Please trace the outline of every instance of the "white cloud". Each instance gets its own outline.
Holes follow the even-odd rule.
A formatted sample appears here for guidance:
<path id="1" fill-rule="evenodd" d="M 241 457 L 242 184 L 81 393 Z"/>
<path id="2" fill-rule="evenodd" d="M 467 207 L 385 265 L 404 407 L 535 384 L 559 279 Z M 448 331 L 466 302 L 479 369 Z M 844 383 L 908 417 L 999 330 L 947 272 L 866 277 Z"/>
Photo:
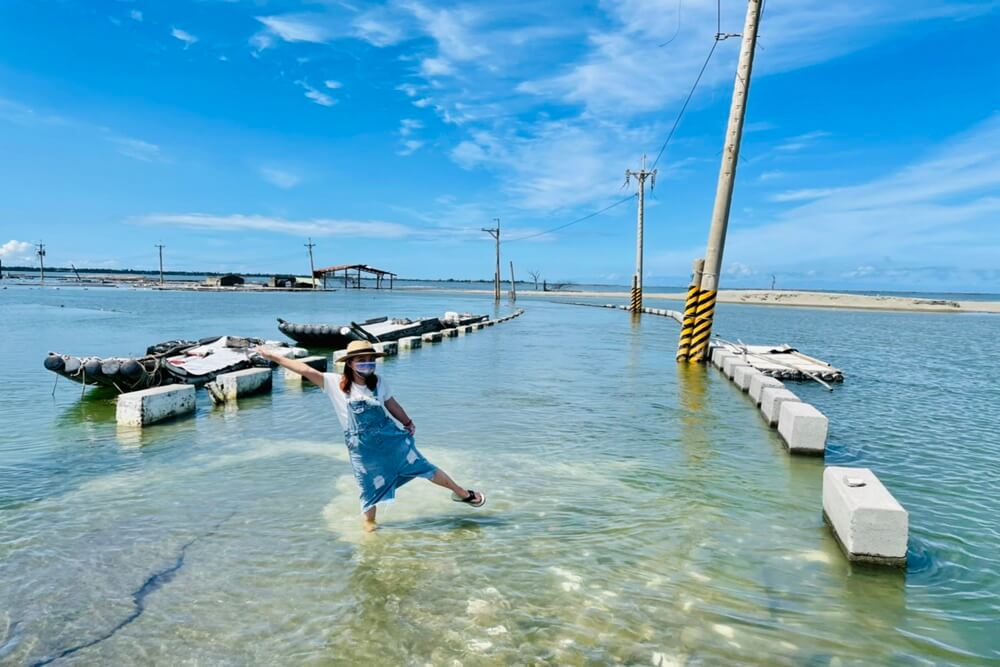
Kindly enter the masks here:
<path id="1" fill-rule="evenodd" d="M 749 277 L 755 275 L 756 271 L 747 265 L 739 262 L 733 262 L 725 269 L 724 274 L 734 277 L 740 278 Z"/>
<path id="2" fill-rule="evenodd" d="M 122 155 L 145 162 L 149 162 L 156 161 L 161 159 L 161 152 L 160 147 L 155 144 L 141 140 L 132 138 L 110 135 L 109 140 L 118 146 L 118 152 Z"/>
<path id="3" fill-rule="evenodd" d="M 377 47 L 385 47 L 399 43 L 405 38 L 406 32 L 405 21 L 395 14 L 387 7 L 382 6 L 365 12 L 355 18 L 352 23 L 354 36 L 367 42 Z"/>
<path id="4" fill-rule="evenodd" d="M 10 262 L 13 261 L 31 261 L 34 257 L 34 245 L 28 242 L 15 240 L 11 240 L 0 246 L 0 259 Z"/>
<path id="5" fill-rule="evenodd" d="M 295 82 L 307 92 L 303 94 L 317 104 L 326 107 L 331 107 L 337 104 L 338 101 L 326 93 L 319 91 L 304 81 Z"/>
<path id="6" fill-rule="evenodd" d="M 325 43 L 334 37 L 334 32 L 326 26 L 326 19 L 320 15 L 312 14 L 288 14 L 280 16 L 259 16 L 255 17 L 257 21 L 264 25 L 270 34 L 278 37 L 287 42 Z M 274 44 L 272 40 L 268 45 Z"/>
<path id="7" fill-rule="evenodd" d="M 414 130 L 423 128 L 424 126 L 422 121 L 415 119 L 401 119 L 399 133 L 402 136 L 409 136 Z"/>
<path id="8" fill-rule="evenodd" d="M 174 27 L 171 31 L 171 36 L 185 43 L 185 49 L 198 41 L 198 38 L 191 34 L 181 29 Z"/>
<path id="9" fill-rule="evenodd" d="M 420 70 L 421 74 L 428 77 L 445 76 L 454 74 L 455 70 L 451 63 L 443 58 L 436 57 L 434 58 L 426 58 L 421 63 Z"/>
<path id="10" fill-rule="evenodd" d="M 806 188 L 802 189 L 781 192 L 771 196 L 770 200 L 776 202 L 793 202 L 811 200 L 827 197 L 840 191 L 840 188 Z M 762 176 L 761 180 L 765 180 Z"/>
<path id="11" fill-rule="evenodd" d="M 138 22 L 142 22 L 144 18 L 142 12 L 138 10 L 134 9 L 129 12 L 129 17 L 133 20 Z"/>
<path id="12" fill-rule="evenodd" d="M 788 138 L 782 143 L 775 147 L 775 150 L 781 151 L 792 152 L 799 151 L 812 145 L 819 139 L 830 136 L 830 132 L 820 131 L 813 131 Z"/>
<path id="13" fill-rule="evenodd" d="M 400 85 L 395 89 L 402 91 L 409 97 L 415 97 L 418 93 L 418 87 L 412 84 L 405 83 Z"/>
<path id="14" fill-rule="evenodd" d="M 416 151 L 424 145 L 424 141 L 409 139 L 402 142 L 402 147 L 398 152 L 399 155 L 406 156 L 410 155 Z"/>
<path id="15" fill-rule="evenodd" d="M 188 214 L 153 214 L 129 220 L 134 224 L 147 225 L 164 225 L 204 230 L 273 232 L 299 236 L 348 236 L 360 238 L 380 238 L 397 239 L 414 235 L 418 231 L 401 224 L 378 221 L 365 221 L 323 218 L 306 220 L 295 220 L 257 215 L 216 215 L 197 213 Z"/>
<path id="16" fill-rule="evenodd" d="M 283 189 L 289 189 L 296 186 L 301 182 L 301 177 L 288 171 L 270 167 L 263 166 L 259 168 L 259 172 L 262 178 L 273 185 Z"/>
<path id="17" fill-rule="evenodd" d="M 324 80 L 324 86 L 329 89 L 335 90 L 336 89 L 342 88 L 343 84 L 341 82 L 333 80 Z"/>
<path id="18" fill-rule="evenodd" d="M 428 98 L 421 98 L 413 102 L 413 105 L 419 108 L 425 108 L 433 104 L 432 100 Z"/>

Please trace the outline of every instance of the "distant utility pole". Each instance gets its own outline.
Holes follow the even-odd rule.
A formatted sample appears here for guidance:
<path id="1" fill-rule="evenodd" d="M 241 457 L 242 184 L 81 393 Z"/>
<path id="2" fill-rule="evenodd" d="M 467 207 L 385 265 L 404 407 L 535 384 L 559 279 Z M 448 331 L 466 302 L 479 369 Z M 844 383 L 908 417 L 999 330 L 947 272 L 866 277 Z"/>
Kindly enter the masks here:
<path id="1" fill-rule="evenodd" d="M 643 272 L 643 244 L 644 222 L 644 188 L 646 179 L 651 177 L 651 190 L 655 185 L 656 170 L 648 171 L 646 167 L 646 154 L 642 158 L 642 165 L 639 171 L 626 170 L 625 174 L 626 180 L 626 186 L 630 181 L 631 176 L 637 178 L 639 183 L 637 230 L 636 271 L 632 285 L 630 310 L 634 313 L 641 312 L 642 306 Z"/>
<path id="2" fill-rule="evenodd" d="M 725 240 L 732 200 L 732 196 L 751 77 L 752 67 L 763 0 L 748 0 L 748 5 L 731 105 L 710 229 L 706 249 L 704 269 L 698 301 L 699 321 L 692 335 L 688 357 L 689 363 L 704 361 L 711 332 Z"/>
<path id="3" fill-rule="evenodd" d="M 511 288 L 510 297 L 512 301 L 516 301 L 516 283 L 514 271 L 514 266 L 512 261 L 510 261 Z"/>
<path id="4" fill-rule="evenodd" d="M 500 302 L 500 218 L 493 218 L 496 224 L 496 228 L 482 228 L 482 231 L 488 232 L 493 239 L 494 237 L 496 248 L 496 261 L 494 287 L 494 293 L 495 301 Z"/>
<path id="5" fill-rule="evenodd" d="M 40 263 L 41 283 L 44 283 L 44 258 L 46 254 L 45 249 L 44 243 L 40 242 L 36 245 L 37 250 L 36 252 Z"/>
<path id="6" fill-rule="evenodd" d="M 775 286 L 776 278 L 774 274 L 772 274 L 771 279 L 772 277 L 770 288 L 771 291 L 773 291 Z"/>
<path id="7" fill-rule="evenodd" d="M 159 252 L 159 283 L 161 286 L 164 284 L 163 265 L 163 248 L 166 247 L 162 244 L 156 244 L 155 247 L 157 247 Z"/>
<path id="8" fill-rule="evenodd" d="M 303 244 L 308 248 L 310 264 L 310 284 L 312 289 L 316 289 L 315 276 L 314 262 L 313 255 L 313 248 L 316 244 L 312 242 L 310 237 L 307 244 Z M 359 288 L 360 286 L 360 277 L 359 279 Z M 346 277 L 346 270 L 345 275 Z"/>

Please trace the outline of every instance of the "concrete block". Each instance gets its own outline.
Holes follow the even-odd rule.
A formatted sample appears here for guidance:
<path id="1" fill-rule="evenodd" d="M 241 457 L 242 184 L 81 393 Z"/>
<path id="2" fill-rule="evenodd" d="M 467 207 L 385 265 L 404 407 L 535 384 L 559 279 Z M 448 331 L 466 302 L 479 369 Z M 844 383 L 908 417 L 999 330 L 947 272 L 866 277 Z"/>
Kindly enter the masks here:
<path id="1" fill-rule="evenodd" d="M 726 359 L 735 355 L 732 351 L 722 347 L 713 348 L 711 359 L 713 365 L 717 368 L 721 370 Z"/>
<path id="2" fill-rule="evenodd" d="M 838 542 L 850 560 L 905 567 L 908 536 L 908 513 L 882 484 L 869 468 L 830 467 L 824 469 L 823 482 L 823 518 L 831 527 Z"/>
<path id="3" fill-rule="evenodd" d="M 472 330 L 471 326 L 465 325 L 457 327 L 457 331 L 458 335 L 462 336 L 468 334 Z"/>
<path id="4" fill-rule="evenodd" d="M 485 327 L 484 323 L 480 322 L 481 323 L 475 323 L 473 326 L 475 330 L 481 330 Z"/>
<path id="5" fill-rule="evenodd" d="M 442 341 L 442 336 L 441 332 L 430 332 L 422 335 L 422 342 L 437 343 Z"/>
<path id="6" fill-rule="evenodd" d="M 252 368 L 220 375 L 216 377 L 215 381 L 209 383 L 205 386 L 214 402 L 221 403 L 256 393 L 270 390 L 272 377 L 271 370 L 267 368 Z"/>
<path id="7" fill-rule="evenodd" d="M 769 425 L 773 426 L 777 425 L 779 419 L 781 404 L 787 401 L 796 402 L 801 401 L 795 394 L 785 388 L 771 387 L 763 389 L 761 396 L 760 411 Z"/>
<path id="8" fill-rule="evenodd" d="M 195 387 L 190 385 L 168 385 L 119 395 L 116 402 L 116 421 L 120 424 L 134 426 L 144 426 L 194 411 L 196 403 L 195 396 Z"/>
<path id="9" fill-rule="evenodd" d="M 484 324 L 486 326 L 490 327 L 495 325 L 497 321 L 493 320 L 488 320 L 482 324 Z"/>
<path id="10" fill-rule="evenodd" d="M 387 356 L 395 356 L 398 352 L 399 347 L 397 341 L 388 341 L 384 342 L 376 343 L 372 345 L 376 351 L 381 352 Z"/>
<path id="11" fill-rule="evenodd" d="M 312 368 L 321 372 L 326 372 L 328 369 L 328 359 L 323 356 L 309 356 L 299 360 Z M 295 372 L 288 369 L 283 369 L 283 375 L 286 380 L 295 381 L 299 381 L 303 380 L 303 376 Z"/>
<path id="12" fill-rule="evenodd" d="M 745 361 L 745 357 L 742 355 L 737 355 L 733 354 L 725 358 L 722 368 L 723 372 L 729 379 L 733 380 L 735 375 L 736 368 L 743 367 L 749 367 L 749 364 Z"/>
<path id="13" fill-rule="evenodd" d="M 763 375 L 758 370 L 750 366 L 737 366 L 734 371 L 734 375 L 733 380 L 737 387 L 746 392 L 748 391 L 751 382 L 753 378 L 759 375 Z"/>
<path id="14" fill-rule="evenodd" d="M 458 333 L 457 328 L 447 328 L 441 332 L 444 337 L 450 338 L 457 337 Z"/>
<path id="15" fill-rule="evenodd" d="M 410 336 L 402 338 L 397 341 L 399 345 L 399 350 L 407 350 L 420 348 L 422 344 L 422 340 L 420 336 Z"/>
<path id="16" fill-rule="evenodd" d="M 751 377 L 748 393 L 755 404 L 759 406 L 761 402 L 761 395 L 764 389 L 769 387 L 784 388 L 783 383 L 778 379 L 767 376 L 762 373 L 760 373 Z"/>
<path id="17" fill-rule="evenodd" d="M 785 401 L 780 404 L 778 424 L 779 435 L 784 439 L 791 453 L 822 455 L 824 454 L 828 428 L 828 418 L 812 405 L 798 401 Z"/>

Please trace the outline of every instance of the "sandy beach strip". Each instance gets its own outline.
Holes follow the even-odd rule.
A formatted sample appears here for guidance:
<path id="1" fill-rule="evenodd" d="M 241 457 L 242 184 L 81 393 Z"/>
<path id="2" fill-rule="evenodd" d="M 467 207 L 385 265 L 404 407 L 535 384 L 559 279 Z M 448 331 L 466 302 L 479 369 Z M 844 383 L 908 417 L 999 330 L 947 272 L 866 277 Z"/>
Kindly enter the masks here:
<path id="1" fill-rule="evenodd" d="M 1000 301 L 965 301 L 894 296 L 869 295 L 791 290 L 720 290 L 717 302 L 751 305 L 898 311 L 952 313 L 1000 313 Z M 578 298 L 605 298 L 609 300 L 628 300 L 629 292 L 550 291 L 519 290 L 517 296 L 521 298 L 544 298 L 563 301 Z M 423 293 L 492 294 L 492 290 L 435 288 L 397 287 L 401 291 L 418 291 Z M 665 293 L 647 292 L 644 296 L 645 300 L 659 300 L 682 301 L 687 297 L 684 293 Z"/>

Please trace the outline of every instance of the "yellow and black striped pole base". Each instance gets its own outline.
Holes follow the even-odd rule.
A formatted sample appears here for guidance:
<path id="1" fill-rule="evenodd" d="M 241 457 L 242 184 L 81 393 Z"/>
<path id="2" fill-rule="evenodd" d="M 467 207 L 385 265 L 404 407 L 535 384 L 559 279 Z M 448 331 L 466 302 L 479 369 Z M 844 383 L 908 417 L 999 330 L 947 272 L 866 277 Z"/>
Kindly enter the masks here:
<path id="1" fill-rule="evenodd" d="M 642 290 L 633 282 L 631 293 L 630 310 L 633 313 L 640 313 L 642 310 Z"/>
<path id="2" fill-rule="evenodd" d="M 698 363 L 704 360 L 711 334 L 715 306 L 717 294 L 717 290 L 701 290 L 698 295 L 698 300 L 695 312 L 695 321 L 691 335 L 687 358 L 690 363 Z"/>
<path id="3" fill-rule="evenodd" d="M 700 289 L 696 284 L 689 287 L 686 299 L 676 357 L 676 361 L 686 361 L 688 354 L 692 335 L 695 323 L 695 315 Z"/>

